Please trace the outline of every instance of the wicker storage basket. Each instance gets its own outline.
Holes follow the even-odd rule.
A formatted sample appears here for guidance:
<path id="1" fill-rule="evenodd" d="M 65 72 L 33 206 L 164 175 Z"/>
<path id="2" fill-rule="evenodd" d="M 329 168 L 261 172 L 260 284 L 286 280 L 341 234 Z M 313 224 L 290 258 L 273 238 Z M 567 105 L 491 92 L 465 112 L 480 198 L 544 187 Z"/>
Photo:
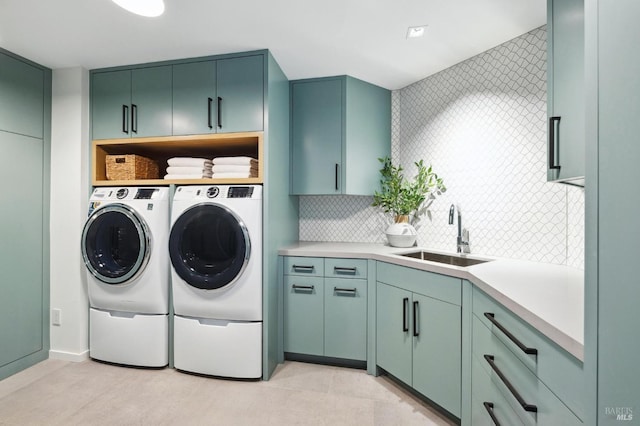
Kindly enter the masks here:
<path id="1" fill-rule="evenodd" d="M 159 169 L 157 163 L 151 159 L 137 155 L 129 154 L 127 155 L 106 155 L 106 176 L 108 180 L 127 180 L 150 179 L 159 179 Z"/>

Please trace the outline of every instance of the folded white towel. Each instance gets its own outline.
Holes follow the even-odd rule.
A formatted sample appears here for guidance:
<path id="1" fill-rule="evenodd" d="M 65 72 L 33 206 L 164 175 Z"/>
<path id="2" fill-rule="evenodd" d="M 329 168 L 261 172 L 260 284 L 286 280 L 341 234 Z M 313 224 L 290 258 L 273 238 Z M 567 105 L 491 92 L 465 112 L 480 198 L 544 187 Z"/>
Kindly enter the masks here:
<path id="1" fill-rule="evenodd" d="M 204 176 L 201 174 L 166 174 L 163 179 L 169 180 L 173 179 L 177 180 L 182 179 L 208 179 L 212 177 L 210 176 Z"/>
<path id="2" fill-rule="evenodd" d="M 217 173 L 213 173 L 212 178 L 215 179 L 240 178 L 244 178 L 257 177 L 257 173 L 251 173 L 231 172 L 215 172 Z"/>
<path id="3" fill-rule="evenodd" d="M 258 162 L 255 158 L 239 156 L 237 157 L 217 157 L 212 160 L 213 164 L 216 165 L 256 165 L 257 167 Z"/>
<path id="4" fill-rule="evenodd" d="M 199 167 L 203 167 L 208 164 L 212 164 L 211 160 L 204 158 L 182 157 L 173 157 L 175 158 L 170 158 L 167 162 L 169 166 L 179 166 L 194 167 L 198 166 Z"/>
<path id="5" fill-rule="evenodd" d="M 202 167 L 198 166 L 193 167 L 181 166 L 170 166 L 166 169 L 167 174 L 192 174 L 211 175 L 212 171 L 211 165 Z"/>
<path id="6" fill-rule="evenodd" d="M 224 164 L 220 165 L 216 164 L 212 168 L 213 173 L 238 172 L 236 173 L 249 173 L 253 171 L 257 173 L 257 166 L 245 165 L 228 165 Z"/>

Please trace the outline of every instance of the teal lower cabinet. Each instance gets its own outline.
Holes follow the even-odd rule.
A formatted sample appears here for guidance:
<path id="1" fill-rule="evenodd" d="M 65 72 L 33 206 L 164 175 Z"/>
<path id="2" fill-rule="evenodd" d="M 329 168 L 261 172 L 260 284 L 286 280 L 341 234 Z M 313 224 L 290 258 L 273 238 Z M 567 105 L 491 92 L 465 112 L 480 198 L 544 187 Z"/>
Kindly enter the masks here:
<path id="1" fill-rule="evenodd" d="M 284 294 L 284 352 L 290 354 L 308 355 L 359 361 L 367 361 L 367 261 L 358 259 L 333 259 L 294 257 L 285 257 Z"/>
<path id="2" fill-rule="evenodd" d="M 461 352 L 462 325 L 461 301 L 462 283 L 460 279 L 385 263 L 377 262 L 376 305 L 376 359 L 377 365 L 455 416 L 461 417 L 461 373 L 462 369 Z"/>
<path id="3" fill-rule="evenodd" d="M 473 296 L 472 341 L 472 408 L 473 424 L 495 424 L 490 421 L 492 413 L 498 420 L 498 424 L 553 425 L 582 425 L 580 418 L 584 409 L 581 396 L 584 391 L 581 363 L 552 343 L 479 290 L 474 289 Z M 487 410 L 486 402 L 493 404 L 493 410 Z M 513 413 L 517 414 L 517 420 L 512 417 Z"/>

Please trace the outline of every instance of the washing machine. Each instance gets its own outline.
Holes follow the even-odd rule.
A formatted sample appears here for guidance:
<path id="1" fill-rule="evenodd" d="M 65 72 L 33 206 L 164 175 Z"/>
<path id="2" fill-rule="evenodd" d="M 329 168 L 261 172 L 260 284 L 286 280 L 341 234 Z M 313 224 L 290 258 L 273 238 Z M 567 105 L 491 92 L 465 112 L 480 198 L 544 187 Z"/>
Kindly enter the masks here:
<path id="1" fill-rule="evenodd" d="M 173 200 L 169 241 L 174 315 L 174 364 L 177 369 L 194 373 L 231 378 L 254 379 L 261 378 L 262 372 L 262 187 L 258 185 L 208 185 L 204 186 L 180 186 L 176 188 Z"/>
<path id="2" fill-rule="evenodd" d="M 169 187 L 103 187 L 95 189 L 90 197 L 89 214 L 82 233 L 81 252 L 87 270 L 90 311 L 89 336 L 90 356 L 94 359 L 120 364 L 147 367 L 162 367 L 168 365 L 169 285 L 169 260 L 167 250 L 169 227 Z"/>

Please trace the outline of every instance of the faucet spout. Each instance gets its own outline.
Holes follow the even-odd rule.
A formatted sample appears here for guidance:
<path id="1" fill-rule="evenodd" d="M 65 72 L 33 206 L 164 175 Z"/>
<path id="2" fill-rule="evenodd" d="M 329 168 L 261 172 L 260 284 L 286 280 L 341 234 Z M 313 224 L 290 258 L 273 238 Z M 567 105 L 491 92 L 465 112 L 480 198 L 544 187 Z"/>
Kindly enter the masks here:
<path id="1" fill-rule="evenodd" d="M 469 240 L 469 234 L 468 230 L 462 228 L 462 219 L 461 212 L 459 207 L 452 204 L 449 211 L 449 225 L 453 225 L 455 211 L 457 210 L 457 227 L 458 229 L 456 241 L 457 253 L 470 253 Z"/>

